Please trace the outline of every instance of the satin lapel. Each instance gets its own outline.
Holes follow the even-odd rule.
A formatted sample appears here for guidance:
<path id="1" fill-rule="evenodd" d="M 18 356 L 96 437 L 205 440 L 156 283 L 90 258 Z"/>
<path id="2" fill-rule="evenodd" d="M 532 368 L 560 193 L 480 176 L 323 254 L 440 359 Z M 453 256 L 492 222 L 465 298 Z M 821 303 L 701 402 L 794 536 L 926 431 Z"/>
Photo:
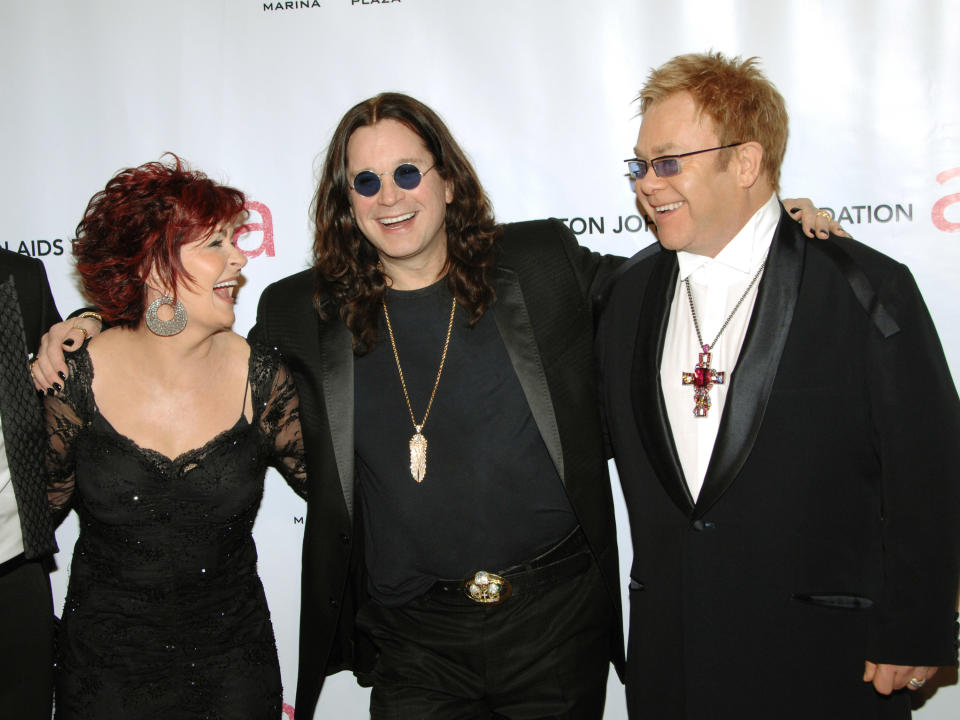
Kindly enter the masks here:
<path id="1" fill-rule="evenodd" d="M 352 521 L 354 509 L 354 362 L 351 335 L 346 326 L 339 322 L 321 323 L 320 351 L 323 394 L 336 462 L 347 509 Z"/>
<path id="2" fill-rule="evenodd" d="M 631 377 L 631 390 L 635 420 L 650 462 L 664 488 L 672 500 L 685 514 L 689 514 L 695 505 L 684 477 L 670 426 L 660 381 L 660 366 L 668 322 L 678 274 L 676 254 L 662 251 L 658 256 L 637 311 L 639 317 Z"/>
<path id="3" fill-rule="evenodd" d="M 492 274 L 491 282 L 496 292 L 496 301 L 491 306 L 500 334 L 519 380 L 529 407 L 561 480 L 565 480 L 563 453 L 557 421 L 539 350 L 536 343 L 532 325 L 516 273 L 506 267 L 500 266 Z"/>
<path id="4" fill-rule="evenodd" d="M 806 245 L 799 226 L 781 208 L 781 218 L 773 240 L 747 333 L 735 368 L 732 374 L 717 438 L 694 514 L 695 519 L 703 516 L 712 505 L 717 502 L 735 480 L 752 449 L 760 428 L 790 329 L 799 291 Z"/>

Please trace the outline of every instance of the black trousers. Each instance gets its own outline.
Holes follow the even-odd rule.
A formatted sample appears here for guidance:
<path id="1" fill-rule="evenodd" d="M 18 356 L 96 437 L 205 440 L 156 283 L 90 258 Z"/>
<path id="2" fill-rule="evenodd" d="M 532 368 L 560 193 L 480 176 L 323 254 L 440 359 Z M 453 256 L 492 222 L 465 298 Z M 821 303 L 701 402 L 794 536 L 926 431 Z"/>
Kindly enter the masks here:
<path id="1" fill-rule="evenodd" d="M 479 605 L 459 593 L 430 592 L 399 608 L 388 608 L 372 601 L 362 608 L 357 619 L 358 627 L 372 638 L 380 653 L 374 670 L 370 712 L 372 720 L 458 720 L 491 719 L 528 720 L 551 718 L 567 720 L 598 720 L 602 717 L 611 650 L 613 620 L 610 604 L 597 565 L 586 549 L 581 558 L 584 570 L 562 582 L 525 592 L 522 586 L 500 605 Z"/>
<path id="2" fill-rule="evenodd" d="M 0 715 L 19 720 L 50 720 L 53 694 L 53 602 L 48 572 L 40 561 L 25 561 L 21 556 L 0 566 Z"/>

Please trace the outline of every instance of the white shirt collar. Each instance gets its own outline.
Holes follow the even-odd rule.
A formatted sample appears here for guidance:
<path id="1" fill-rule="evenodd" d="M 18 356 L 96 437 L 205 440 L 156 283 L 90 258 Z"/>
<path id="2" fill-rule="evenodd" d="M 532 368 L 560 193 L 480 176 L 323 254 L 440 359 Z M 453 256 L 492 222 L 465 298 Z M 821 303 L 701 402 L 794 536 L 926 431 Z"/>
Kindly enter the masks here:
<path id="1" fill-rule="evenodd" d="M 755 272 L 767 254 L 771 243 L 776 226 L 780 219 L 780 204 L 775 192 L 770 198 L 747 222 L 741 229 L 714 258 L 683 251 L 677 251 L 679 267 L 679 281 L 683 281 L 701 267 L 717 263 L 745 274 Z"/>

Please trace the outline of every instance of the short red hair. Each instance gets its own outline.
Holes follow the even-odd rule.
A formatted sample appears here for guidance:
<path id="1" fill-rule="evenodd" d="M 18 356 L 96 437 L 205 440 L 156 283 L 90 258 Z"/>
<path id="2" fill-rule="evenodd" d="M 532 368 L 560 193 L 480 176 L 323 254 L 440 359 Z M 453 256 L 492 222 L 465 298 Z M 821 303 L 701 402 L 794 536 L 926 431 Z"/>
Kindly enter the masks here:
<path id="1" fill-rule="evenodd" d="M 78 226 L 73 251 L 86 296 L 97 307 L 107 323 L 121 327 L 138 327 L 145 312 L 145 280 L 153 268 L 159 279 L 175 292 L 178 280 L 193 281 L 180 261 L 180 248 L 185 244 L 198 240 L 221 223 L 234 221 L 244 212 L 245 196 L 240 190 L 215 183 L 202 172 L 189 169 L 176 155 L 168 152 L 169 161 L 148 163 L 119 171 L 103 189 L 92 197 Z"/>

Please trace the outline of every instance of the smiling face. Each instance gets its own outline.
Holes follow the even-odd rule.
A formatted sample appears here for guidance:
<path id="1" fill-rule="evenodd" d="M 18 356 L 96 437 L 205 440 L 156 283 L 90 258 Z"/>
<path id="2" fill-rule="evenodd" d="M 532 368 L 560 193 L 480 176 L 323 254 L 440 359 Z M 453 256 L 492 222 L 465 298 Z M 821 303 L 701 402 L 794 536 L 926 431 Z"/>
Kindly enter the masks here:
<path id="1" fill-rule="evenodd" d="M 235 244 L 236 222 L 225 222 L 217 225 L 214 229 L 197 240 L 184 244 L 180 251 L 180 258 L 184 268 L 194 281 L 180 280 L 177 295 L 187 311 L 189 327 L 205 327 L 216 330 L 231 328 L 235 319 L 234 308 L 235 296 L 238 289 L 240 272 L 248 260 Z"/>
<path id="2" fill-rule="evenodd" d="M 744 215 L 746 200 L 741 180 L 739 159 L 736 148 L 728 151 L 718 151 L 682 158 L 680 174 L 660 179 L 651 167 L 644 178 L 636 181 L 635 190 L 642 207 L 657 225 L 659 242 L 669 250 L 681 250 L 713 257 L 732 239 L 750 217 L 751 211 Z M 691 94 L 679 91 L 651 105 L 644 114 L 635 150 L 637 158 L 649 161 L 661 156 L 696 151 L 721 145 L 711 118 L 699 112 Z M 734 155 L 722 170 L 718 154 L 724 152 Z"/>
<path id="3" fill-rule="evenodd" d="M 351 211 L 361 232 L 376 248 L 385 271 L 398 289 L 421 287 L 434 282 L 443 270 L 447 257 L 445 222 L 446 205 L 453 200 L 453 185 L 433 169 L 434 159 L 419 136 L 407 126 L 393 119 L 383 119 L 373 125 L 358 128 L 351 136 L 347 144 L 347 177 L 350 184 L 359 172 L 368 170 L 381 176 L 381 190 L 372 197 L 365 197 L 349 188 Z M 402 190 L 393 180 L 393 171 L 403 163 L 413 164 L 424 174 L 418 186 L 411 190 Z"/>

